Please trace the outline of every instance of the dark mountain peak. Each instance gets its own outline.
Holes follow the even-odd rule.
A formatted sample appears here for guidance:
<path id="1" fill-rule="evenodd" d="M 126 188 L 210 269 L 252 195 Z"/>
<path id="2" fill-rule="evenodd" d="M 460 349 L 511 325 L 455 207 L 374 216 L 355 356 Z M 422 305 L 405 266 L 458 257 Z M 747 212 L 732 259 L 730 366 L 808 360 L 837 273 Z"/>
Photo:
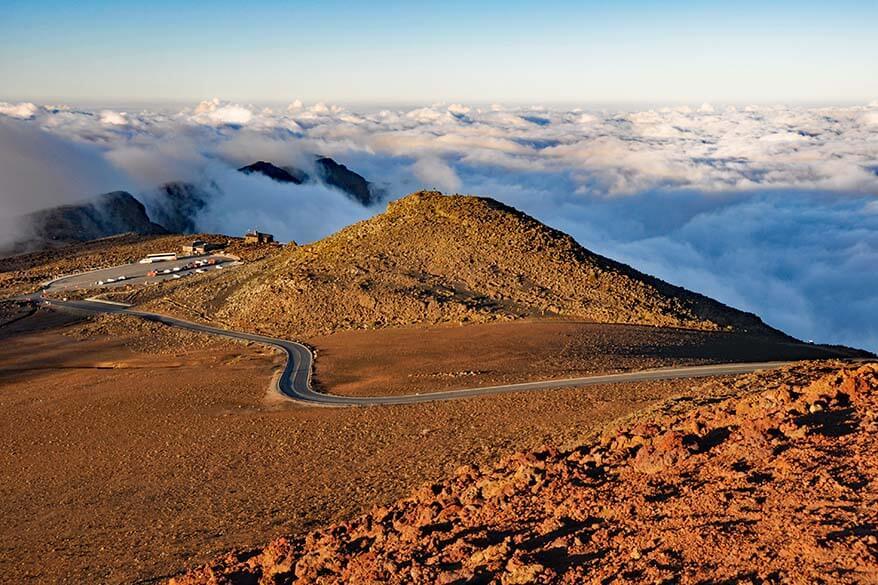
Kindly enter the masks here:
<path id="1" fill-rule="evenodd" d="M 380 200 L 380 194 L 369 181 L 359 174 L 331 158 L 324 156 L 318 156 L 315 161 L 317 180 L 327 186 L 342 191 L 351 199 L 363 205 L 370 205 Z M 266 161 L 258 161 L 236 170 L 246 174 L 260 174 L 278 182 L 299 185 L 312 180 L 306 172 L 293 167 L 281 167 Z"/>
<path id="2" fill-rule="evenodd" d="M 195 233 L 197 229 L 197 215 L 206 208 L 211 198 L 210 194 L 203 189 L 191 183 L 183 182 L 170 182 L 162 185 L 154 192 L 145 198 L 149 213 L 152 218 L 173 233 Z"/>
<path id="3" fill-rule="evenodd" d="M 270 162 L 262 161 L 258 161 L 249 165 L 236 169 L 240 172 L 247 174 L 261 174 L 271 179 L 281 183 L 286 183 L 301 184 L 307 180 L 307 174 L 300 170 L 288 167 L 279 167 Z"/>
<path id="4" fill-rule="evenodd" d="M 169 233 L 164 227 L 151 221 L 143 204 L 126 191 L 115 191 L 102 194 L 79 203 L 63 205 L 30 213 L 21 218 L 22 224 L 28 226 L 31 234 L 24 240 L 13 244 L 12 249 L 16 251 L 38 249 L 56 245 L 61 245 L 92 240 L 129 232 L 146 235 L 163 234 Z"/>
<path id="5" fill-rule="evenodd" d="M 356 201 L 367 206 L 376 202 L 379 198 L 368 181 L 362 176 L 329 157 L 321 156 L 315 162 L 320 179 L 327 185 L 339 189 Z"/>

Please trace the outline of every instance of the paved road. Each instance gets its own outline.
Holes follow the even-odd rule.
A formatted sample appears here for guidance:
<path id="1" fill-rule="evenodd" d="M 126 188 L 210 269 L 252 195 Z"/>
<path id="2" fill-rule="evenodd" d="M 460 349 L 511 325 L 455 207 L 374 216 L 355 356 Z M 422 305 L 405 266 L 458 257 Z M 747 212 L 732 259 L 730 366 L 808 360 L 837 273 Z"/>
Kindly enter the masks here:
<path id="1" fill-rule="evenodd" d="M 186 258 L 177 260 L 144 264 L 137 263 L 124 265 L 62 277 L 51 282 L 46 288 L 54 291 L 84 289 L 107 288 L 156 282 L 163 280 L 173 279 L 175 275 L 182 277 L 194 273 L 196 269 L 184 270 L 183 267 L 197 260 L 215 260 L 215 265 L 200 267 L 204 270 L 214 270 L 217 265 L 227 266 L 233 263 L 235 259 L 228 256 L 214 254 L 210 255 Z M 160 273 L 154 277 L 148 277 L 147 273 L 154 270 Z M 122 276 L 126 277 L 121 281 L 117 280 Z M 181 269 L 174 273 L 174 268 Z M 169 273 L 161 273 L 168 269 Z M 114 282 L 108 282 L 111 278 Z"/>
<path id="2" fill-rule="evenodd" d="M 357 406 L 409 404 L 456 399 L 492 394 L 576 387 L 599 384 L 679 379 L 739 374 L 777 367 L 789 363 L 780 361 L 772 362 L 728 364 L 655 369 L 617 374 L 611 374 L 484 387 L 466 388 L 456 390 L 399 396 L 356 397 L 326 394 L 313 390 L 311 385 L 312 355 L 307 347 L 297 342 L 212 327 L 159 314 L 138 311 L 127 306 L 96 301 L 71 301 L 47 300 L 38 295 L 32 295 L 29 299 L 65 311 L 84 313 L 114 313 L 131 315 L 194 331 L 265 344 L 279 348 L 287 354 L 287 362 L 281 375 L 275 379 L 275 390 L 293 400 L 310 404 L 332 406 Z"/>

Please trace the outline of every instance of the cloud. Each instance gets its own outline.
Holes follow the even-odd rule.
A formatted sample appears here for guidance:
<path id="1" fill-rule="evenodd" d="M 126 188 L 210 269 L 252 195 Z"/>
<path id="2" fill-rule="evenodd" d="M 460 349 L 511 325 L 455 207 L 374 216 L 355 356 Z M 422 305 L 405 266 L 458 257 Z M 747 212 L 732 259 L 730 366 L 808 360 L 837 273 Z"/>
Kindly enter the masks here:
<path id="1" fill-rule="evenodd" d="M 201 220 L 212 231 L 238 233 L 257 224 L 283 238 L 309 242 L 369 213 L 334 190 L 315 185 L 283 186 L 261 177 L 239 175 L 234 168 L 262 159 L 311 171 L 315 154 L 331 156 L 367 178 L 393 197 L 430 187 L 496 197 L 574 235 L 583 245 L 669 280 L 758 313 L 770 323 L 800 337 L 878 348 L 878 337 L 873 326 L 878 287 L 872 278 L 878 247 L 878 105 L 835 107 L 748 106 L 741 108 L 713 105 L 628 111 L 436 104 L 404 109 L 347 109 L 334 105 L 293 103 L 277 111 L 213 99 L 180 111 L 94 112 L 84 109 L 1 104 L 0 112 L 20 114 L 25 123 L 129 179 L 137 189 L 145 190 L 165 181 L 186 180 L 220 191 Z M 63 175 L 70 171 L 75 192 L 85 187 L 73 168 L 62 167 Z"/>
<path id="2" fill-rule="evenodd" d="M 100 111 L 100 121 L 102 124 L 116 126 L 123 126 L 129 124 L 125 114 L 109 110 Z"/>
<path id="3" fill-rule="evenodd" d="M 255 114 L 248 108 L 240 105 L 221 102 L 217 97 L 213 99 L 200 102 L 195 109 L 193 118 L 196 122 L 204 124 L 217 125 L 227 124 L 234 125 L 243 125 L 249 123 Z"/>
<path id="4" fill-rule="evenodd" d="M 339 191 L 314 184 L 299 185 L 281 184 L 260 175 L 246 175 L 225 167 L 215 167 L 208 173 L 216 186 L 213 197 L 205 213 L 198 217 L 199 229 L 212 232 L 240 235 L 253 228 L 273 234 L 281 241 L 295 240 L 299 243 L 312 242 L 355 222 L 367 218 L 371 212 L 352 201 Z"/>
<path id="5" fill-rule="evenodd" d="M 44 131 L 26 122 L 0 119 L 0 219 L 0 248 L 26 237 L 29 228 L 19 216 L 44 208 L 79 202 L 98 194 L 127 187 L 127 179 L 104 160 L 99 149 L 89 145 L 75 144 Z"/>
<path id="6" fill-rule="evenodd" d="M 6 116 L 19 119 L 32 119 L 40 109 L 32 103 L 26 102 L 15 104 L 4 102 L 0 102 L 0 115 Z"/>
<path id="7" fill-rule="evenodd" d="M 111 166 L 103 157 L 100 149 L 90 145 L 73 143 L 25 122 L 0 120 L 0 195 L 0 214 L 7 217 L 26 213 L 52 206 L 81 201 L 97 194 L 126 187 L 128 179 Z"/>
<path id="8" fill-rule="evenodd" d="M 412 172 L 423 184 L 429 188 L 433 188 L 450 192 L 457 192 L 461 186 L 461 181 L 453 169 L 447 164 L 439 158 L 433 157 L 428 157 L 416 161 L 412 166 Z"/>
<path id="9" fill-rule="evenodd" d="M 167 139 L 148 140 L 138 137 L 106 150 L 105 158 L 132 179 L 137 189 L 144 190 L 170 181 L 194 181 L 202 177 L 204 169 L 210 160 L 199 150 L 198 143 L 189 137 L 182 136 L 175 140 Z"/>

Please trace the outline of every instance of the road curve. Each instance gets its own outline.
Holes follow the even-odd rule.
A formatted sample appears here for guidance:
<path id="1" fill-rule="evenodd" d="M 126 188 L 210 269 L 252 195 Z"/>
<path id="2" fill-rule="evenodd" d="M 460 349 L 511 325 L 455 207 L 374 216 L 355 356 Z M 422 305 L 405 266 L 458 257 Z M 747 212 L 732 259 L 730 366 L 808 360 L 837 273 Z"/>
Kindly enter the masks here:
<path id="1" fill-rule="evenodd" d="M 576 387 L 600 384 L 665 380 L 741 374 L 782 366 L 790 362 L 781 361 L 750 363 L 738 363 L 653 369 L 622 373 L 471 388 L 398 396 L 372 396 L 364 397 L 333 395 L 315 391 L 311 386 L 312 366 L 313 361 L 310 349 L 297 342 L 253 334 L 222 329 L 154 313 L 139 311 L 123 305 L 97 301 L 70 301 L 46 299 L 37 295 L 20 298 L 70 312 L 126 314 L 193 331 L 270 345 L 280 349 L 286 353 L 287 359 L 283 372 L 272 382 L 279 393 L 292 400 L 313 405 L 332 406 L 361 406 L 410 404 L 457 399 L 493 394 Z"/>

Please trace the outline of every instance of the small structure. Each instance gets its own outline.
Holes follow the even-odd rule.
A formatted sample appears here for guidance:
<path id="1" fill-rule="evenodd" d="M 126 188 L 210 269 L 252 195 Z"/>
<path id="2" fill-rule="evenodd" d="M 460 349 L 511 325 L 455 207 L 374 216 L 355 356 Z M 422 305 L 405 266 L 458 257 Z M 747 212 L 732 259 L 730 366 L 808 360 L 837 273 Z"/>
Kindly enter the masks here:
<path id="1" fill-rule="evenodd" d="M 145 257 L 138 262 L 144 264 L 166 261 L 173 261 L 177 259 L 177 253 L 157 253 L 155 254 L 150 254 Z"/>
<path id="2" fill-rule="evenodd" d="M 183 253 L 187 255 L 203 255 L 213 250 L 220 249 L 224 247 L 222 244 L 216 244 L 202 241 L 204 240 L 197 239 L 187 245 L 182 246 Z"/>
<path id="3" fill-rule="evenodd" d="M 260 232 L 255 230 L 251 230 L 244 235 L 244 243 L 248 245 L 252 245 L 274 244 L 274 235 Z"/>

